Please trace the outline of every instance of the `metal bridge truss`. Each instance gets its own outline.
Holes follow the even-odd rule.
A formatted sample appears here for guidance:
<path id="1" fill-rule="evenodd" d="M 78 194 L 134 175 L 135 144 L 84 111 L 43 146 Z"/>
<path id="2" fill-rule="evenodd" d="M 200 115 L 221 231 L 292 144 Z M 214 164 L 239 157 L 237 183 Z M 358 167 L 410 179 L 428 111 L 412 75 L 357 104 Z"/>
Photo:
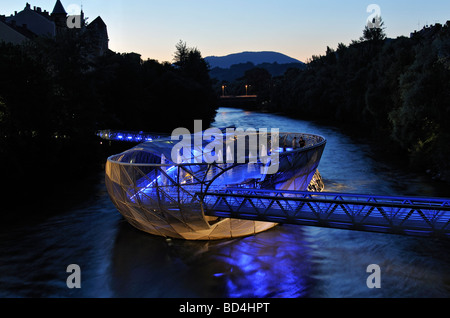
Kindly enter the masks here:
<path id="1" fill-rule="evenodd" d="M 269 190 L 242 188 L 231 188 L 226 190 L 195 193 L 201 203 L 204 215 L 228 218 L 234 218 L 272 222 L 357 230 L 420 236 L 443 237 L 450 238 L 450 199 L 388 196 L 315 192 Z"/>

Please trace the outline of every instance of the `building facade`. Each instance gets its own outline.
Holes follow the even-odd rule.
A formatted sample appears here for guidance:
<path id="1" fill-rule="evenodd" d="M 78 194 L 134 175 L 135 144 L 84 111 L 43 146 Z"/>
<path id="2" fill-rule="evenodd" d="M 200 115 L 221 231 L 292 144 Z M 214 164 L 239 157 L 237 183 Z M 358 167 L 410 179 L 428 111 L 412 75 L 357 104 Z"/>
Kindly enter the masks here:
<path id="1" fill-rule="evenodd" d="M 66 32 L 72 29 L 76 29 L 88 40 L 90 54 L 98 56 L 105 54 L 108 50 L 109 39 L 106 25 L 100 16 L 93 20 L 91 23 L 87 24 L 85 19 L 83 10 L 81 10 L 80 15 L 74 16 L 69 16 L 63 6 L 60 0 L 57 0 L 51 13 L 38 7 L 32 7 L 28 2 L 22 11 L 18 12 L 16 11 L 8 17 L 0 15 L 0 42 L 16 44 L 22 44 L 28 40 L 32 40 L 40 36 L 54 38 L 60 33 Z"/>

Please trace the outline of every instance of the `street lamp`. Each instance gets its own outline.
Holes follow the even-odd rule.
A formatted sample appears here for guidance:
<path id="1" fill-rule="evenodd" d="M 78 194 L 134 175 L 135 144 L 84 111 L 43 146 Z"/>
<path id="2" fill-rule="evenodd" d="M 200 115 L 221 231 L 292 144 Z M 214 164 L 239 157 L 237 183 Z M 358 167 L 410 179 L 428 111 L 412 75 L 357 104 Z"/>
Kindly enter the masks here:
<path id="1" fill-rule="evenodd" d="M 222 85 L 222 96 L 224 96 L 224 89 L 227 87 L 224 85 Z"/>

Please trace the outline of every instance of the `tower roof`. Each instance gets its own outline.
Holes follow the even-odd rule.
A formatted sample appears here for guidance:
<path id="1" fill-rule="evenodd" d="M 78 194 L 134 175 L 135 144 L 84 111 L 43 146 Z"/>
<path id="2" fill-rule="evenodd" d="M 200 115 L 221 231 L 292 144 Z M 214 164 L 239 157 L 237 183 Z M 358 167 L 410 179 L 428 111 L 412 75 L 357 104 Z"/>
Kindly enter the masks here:
<path id="1" fill-rule="evenodd" d="M 55 5 L 53 10 L 52 15 L 55 14 L 67 14 L 61 2 L 59 1 L 61 0 L 57 0 L 56 4 Z"/>

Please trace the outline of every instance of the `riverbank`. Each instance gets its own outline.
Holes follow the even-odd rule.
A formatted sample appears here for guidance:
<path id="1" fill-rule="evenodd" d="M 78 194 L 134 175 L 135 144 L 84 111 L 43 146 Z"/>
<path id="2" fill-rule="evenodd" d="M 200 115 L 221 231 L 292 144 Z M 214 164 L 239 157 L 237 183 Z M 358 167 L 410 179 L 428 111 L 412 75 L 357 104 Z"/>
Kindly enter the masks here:
<path id="1" fill-rule="evenodd" d="M 0 174 L 2 178 L 2 202 L 4 208 L 24 215 L 33 214 L 34 207 L 38 205 L 45 211 L 45 203 L 73 184 L 82 184 L 86 177 L 98 170 L 108 156 L 118 151 L 112 150 L 95 135 L 97 130 L 110 128 L 141 131 L 169 132 L 178 127 L 190 127 L 197 117 L 211 122 L 214 117 L 216 100 L 204 61 L 199 51 L 186 48 L 190 57 L 183 65 L 176 66 L 148 59 L 144 61 L 139 54 L 108 51 L 103 55 L 90 59 L 83 53 L 84 41 L 77 32 L 70 32 L 51 38 L 37 38 L 23 46 L 0 42 L 0 163 Z"/>
<path id="2" fill-rule="evenodd" d="M 382 160 L 399 167 L 405 168 L 406 167 L 412 172 L 428 177 L 433 181 L 441 182 L 446 185 L 450 184 L 450 166 L 442 167 L 437 167 L 435 163 L 431 162 L 427 162 L 424 158 L 417 158 L 418 154 L 414 157 L 406 150 L 401 148 L 383 132 L 379 131 L 377 136 L 376 128 L 370 127 L 361 127 L 360 125 L 350 124 L 332 119 L 313 116 L 306 114 L 299 115 L 297 112 L 282 111 L 276 106 L 270 103 L 265 103 L 264 105 L 260 105 L 248 111 L 252 111 L 285 116 L 289 118 L 308 121 L 318 125 L 336 128 L 343 133 L 349 136 L 356 141 L 362 143 L 369 145 L 372 149 Z"/>

